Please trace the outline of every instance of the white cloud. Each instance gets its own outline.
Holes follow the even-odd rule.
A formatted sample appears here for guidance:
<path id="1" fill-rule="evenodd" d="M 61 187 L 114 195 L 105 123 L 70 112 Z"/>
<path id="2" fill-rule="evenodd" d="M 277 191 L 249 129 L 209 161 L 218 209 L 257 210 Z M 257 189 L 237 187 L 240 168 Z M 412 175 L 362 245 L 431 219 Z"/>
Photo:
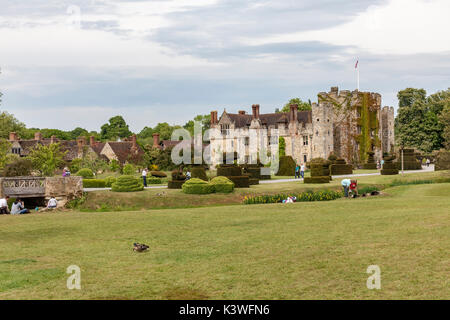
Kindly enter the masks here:
<path id="1" fill-rule="evenodd" d="M 375 54 L 403 54 L 434 53 L 450 51 L 449 31 L 450 27 L 450 1 L 446 0 L 390 0 L 387 4 L 376 6 L 371 6 L 365 11 L 359 14 L 350 22 L 322 30 L 288 33 L 257 39 L 240 39 L 244 43 L 256 45 L 275 43 L 288 43 L 308 41 L 319 41 L 334 45 L 349 46 L 355 46 L 360 49 Z"/>

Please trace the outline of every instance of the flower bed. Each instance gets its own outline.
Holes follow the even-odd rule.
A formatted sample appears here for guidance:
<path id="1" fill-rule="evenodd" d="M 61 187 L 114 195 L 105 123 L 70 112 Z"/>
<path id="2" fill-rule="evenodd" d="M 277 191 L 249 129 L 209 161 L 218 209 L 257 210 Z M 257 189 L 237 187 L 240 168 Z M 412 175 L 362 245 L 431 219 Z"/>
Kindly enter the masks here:
<path id="1" fill-rule="evenodd" d="M 304 192 L 297 194 L 282 194 L 272 195 L 250 196 L 245 196 L 243 202 L 245 204 L 253 204 L 276 203 L 280 203 L 285 200 L 289 197 L 295 197 L 297 202 L 323 201 L 329 201 L 338 199 L 343 197 L 343 193 L 338 191 L 326 190 L 321 191 L 310 191 Z"/>

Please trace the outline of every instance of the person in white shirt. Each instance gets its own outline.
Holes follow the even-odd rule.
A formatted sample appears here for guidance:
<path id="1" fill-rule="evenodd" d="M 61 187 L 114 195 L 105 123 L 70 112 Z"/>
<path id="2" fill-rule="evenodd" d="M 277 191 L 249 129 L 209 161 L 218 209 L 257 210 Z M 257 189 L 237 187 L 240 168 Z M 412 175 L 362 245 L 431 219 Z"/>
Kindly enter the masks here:
<path id="1" fill-rule="evenodd" d="M 57 200 L 53 197 L 51 197 L 51 198 L 48 202 L 47 208 L 50 209 L 58 208 L 57 207 Z"/>
<path id="2" fill-rule="evenodd" d="M 8 202 L 9 196 L 5 196 L 7 197 L 0 199 L 0 214 L 9 214 Z"/>
<path id="3" fill-rule="evenodd" d="M 16 199 L 12 205 L 11 210 L 11 215 L 22 214 L 29 213 L 29 210 L 24 207 L 24 202 L 19 199 Z"/>
<path id="4" fill-rule="evenodd" d="M 191 174 L 189 170 L 186 172 L 186 180 L 192 179 L 191 178 Z"/>
<path id="5" fill-rule="evenodd" d="M 144 187 L 147 187 L 147 170 L 145 167 L 142 172 L 143 183 Z"/>
<path id="6" fill-rule="evenodd" d="M 303 180 L 304 177 L 305 167 L 305 166 L 302 162 L 300 169 L 300 174 Z"/>

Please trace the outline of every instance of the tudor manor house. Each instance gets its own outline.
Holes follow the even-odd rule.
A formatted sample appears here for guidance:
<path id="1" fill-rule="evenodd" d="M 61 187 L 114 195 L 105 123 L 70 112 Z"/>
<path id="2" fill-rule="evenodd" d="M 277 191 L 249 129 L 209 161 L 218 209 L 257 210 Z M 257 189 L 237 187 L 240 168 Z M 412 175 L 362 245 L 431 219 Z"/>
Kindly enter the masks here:
<path id="1" fill-rule="evenodd" d="M 332 87 L 329 93 L 324 92 L 318 93 L 318 103 L 312 103 L 310 111 L 298 111 L 297 105 L 291 105 L 289 112 L 263 113 L 258 104 L 253 105 L 251 114 L 241 110 L 236 113 L 230 113 L 224 110 L 219 119 L 216 111 L 211 111 L 211 128 L 215 128 L 218 134 L 211 138 L 211 159 L 220 159 L 217 153 L 222 151 L 244 153 L 238 156 L 247 163 L 256 161 L 257 153 L 249 148 L 249 129 L 267 129 L 262 131 L 267 136 L 262 139 L 258 137 L 258 143 L 264 142 L 268 151 L 273 129 L 278 129 L 278 136 L 284 138 L 286 156 L 292 156 L 297 163 L 304 163 L 314 158 L 327 158 L 332 152 L 340 158 L 344 158 L 348 163 L 360 164 L 365 160 L 360 156 L 372 151 L 376 160 L 381 160 L 383 153 L 393 152 L 394 140 L 394 107 L 381 107 L 381 95 L 377 93 L 344 90 L 339 91 L 338 87 Z M 368 111 L 375 120 L 370 122 L 364 120 Z M 361 139 L 366 134 L 367 139 Z"/>

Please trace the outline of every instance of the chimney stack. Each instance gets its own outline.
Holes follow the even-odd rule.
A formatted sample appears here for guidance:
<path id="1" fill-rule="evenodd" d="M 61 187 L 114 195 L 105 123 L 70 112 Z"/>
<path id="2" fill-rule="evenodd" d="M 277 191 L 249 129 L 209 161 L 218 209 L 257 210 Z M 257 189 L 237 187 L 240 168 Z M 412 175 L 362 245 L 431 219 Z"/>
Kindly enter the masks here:
<path id="1" fill-rule="evenodd" d="M 260 106 L 259 104 L 256 104 L 252 105 L 252 113 L 253 119 L 259 119 L 260 115 Z"/>
<path id="2" fill-rule="evenodd" d="M 153 146 L 154 148 L 159 147 L 160 141 L 160 134 L 158 133 L 153 133 Z M 211 121 L 213 120 L 212 118 Z"/>
<path id="3" fill-rule="evenodd" d="M 290 107 L 290 115 L 289 117 L 291 122 L 297 122 L 298 120 L 298 105 L 296 104 L 291 104 Z"/>
<path id="4" fill-rule="evenodd" d="M 54 134 L 53 136 L 52 134 L 50 143 L 53 144 L 57 142 L 56 136 Z"/>
<path id="5" fill-rule="evenodd" d="M 41 132 L 35 132 L 35 139 L 36 141 L 40 141 L 43 140 L 43 137 Z"/>
<path id="6" fill-rule="evenodd" d="M 217 124 L 218 122 L 217 111 L 211 111 L 211 125 Z"/>
<path id="7" fill-rule="evenodd" d="M 96 144 L 95 137 L 94 136 L 90 136 L 90 146 L 94 146 Z"/>
<path id="8" fill-rule="evenodd" d="M 77 138 L 77 145 L 79 148 L 83 148 L 85 146 L 86 142 L 85 139 L 86 141 L 85 137 L 81 137 Z"/>
<path id="9" fill-rule="evenodd" d="M 132 145 L 132 149 L 137 150 L 137 139 L 136 134 L 133 134 L 131 138 Z"/>
<path id="10" fill-rule="evenodd" d="M 12 141 L 18 141 L 18 136 L 16 132 L 10 132 L 9 136 L 9 140 Z"/>
<path id="11" fill-rule="evenodd" d="M 237 112 L 241 115 L 245 115 L 247 113 L 243 110 L 240 110 Z"/>

